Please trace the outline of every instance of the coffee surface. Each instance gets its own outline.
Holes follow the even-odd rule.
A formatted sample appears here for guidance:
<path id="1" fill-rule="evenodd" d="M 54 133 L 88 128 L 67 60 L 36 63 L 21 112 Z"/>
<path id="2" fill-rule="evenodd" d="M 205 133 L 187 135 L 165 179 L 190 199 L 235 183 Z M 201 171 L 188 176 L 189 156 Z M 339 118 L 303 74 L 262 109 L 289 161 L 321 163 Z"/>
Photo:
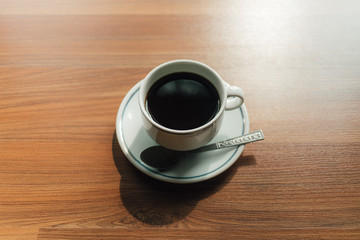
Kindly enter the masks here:
<path id="1" fill-rule="evenodd" d="M 150 89 L 147 96 L 146 101 L 147 110 L 155 121 L 168 128 L 179 130 L 193 129 L 201 126 L 207 123 L 215 116 L 219 109 L 220 102 L 218 93 L 216 89 L 208 80 L 201 76 L 193 73 L 183 72 L 177 72 L 165 76 L 158 80 Z"/>

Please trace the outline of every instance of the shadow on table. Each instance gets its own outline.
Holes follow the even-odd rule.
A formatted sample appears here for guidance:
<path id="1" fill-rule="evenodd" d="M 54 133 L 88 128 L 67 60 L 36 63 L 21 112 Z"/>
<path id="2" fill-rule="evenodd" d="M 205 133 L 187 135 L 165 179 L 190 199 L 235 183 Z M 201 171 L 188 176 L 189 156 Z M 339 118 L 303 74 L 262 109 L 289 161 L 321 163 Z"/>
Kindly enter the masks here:
<path id="1" fill-rule="evenodd" d="M 141 222 L 151 225 L 167 225 L 179 221 L 188 215 L 196 206 L 199 201 L 208 197 L 217 192 L 229 182 L 235 174 L 238 167 L 257 164 L 254 156 L 243 156 L 225 172 L 214 178 L 203 182 L 190 184 L 173 184 L 160 181 L 152 178 L 144 174 L 138 170 L 127 160 L 120 147 L 114 130 L 112 145 L 113 158 L 118 171 L 121 176 L 119 191 L 122 202 L 125 207 L 130 214 Z"/>

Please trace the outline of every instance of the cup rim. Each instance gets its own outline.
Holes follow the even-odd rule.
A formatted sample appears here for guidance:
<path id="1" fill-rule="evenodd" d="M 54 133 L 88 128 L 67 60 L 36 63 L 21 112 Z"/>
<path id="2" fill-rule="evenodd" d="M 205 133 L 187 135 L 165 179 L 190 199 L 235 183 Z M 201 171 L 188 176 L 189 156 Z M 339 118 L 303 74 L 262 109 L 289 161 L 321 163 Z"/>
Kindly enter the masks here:
<path id="1" fill-rule="evenodd" d="M 225 109 L 226 101 L 225 86 L 224 82 L 217 72 L 213 69 L 207 65 L 201 62 L 193 60 L 185 59 L 177 59 L 179 60 L 174 60 L 163 63 L 152 69 L 142 81 L 140 86 L 139 99 L 139 103 L 141 111 L 143 115 L 153 126 L 162 131 L 170 133 L 176 135 L 180 135 L 197 134 L 199 131 L 204 130 L 211 126 L 221 116 Z M 200 66 L 207 69 L 219 81 L 223 87 L 223 99 L 219 99 L 221 104 L 219 109 L 215 116 L 209 121 L 203 125 L 199 127 L 190 129 L 183 130 L 179 130 L 166 127 L 156 122 L 148 113 L 145 108 L 145 101 L 146 95 L 145 90 L 143 87 L 144 82 L 149 80 L 149 79 L 155 72 L 164 67 L 171 64 L 176 64 L 178 63 L 189 63 Z M 215 87 L 218 92 L 220 90 L 216 87 Z"/>

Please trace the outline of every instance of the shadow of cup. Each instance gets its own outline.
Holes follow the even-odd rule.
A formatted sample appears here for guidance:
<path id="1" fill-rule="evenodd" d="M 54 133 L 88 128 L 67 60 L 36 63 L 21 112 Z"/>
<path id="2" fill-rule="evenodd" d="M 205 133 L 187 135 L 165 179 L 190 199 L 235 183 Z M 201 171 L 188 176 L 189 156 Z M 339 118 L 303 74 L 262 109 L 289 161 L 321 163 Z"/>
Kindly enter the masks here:
<path id="1" fill-rule="evenodd" d="M 252 156 L 242 157 L 232 166 L 228 170 L 216 177 L 206 181 L 192 184 L 175 184 L 163 182 L 150 177 L 137 170 L 127 159 L 121 150 L 116 136 L 116 132 L 114 131 L 112 143 L 112 149 L 114 162 L 121 177 L 119 189 L 122 203 L 127 210 L 133 217 L 142 222 L 151 225 L 156 225 L 160 226 L 174 223 L 184 218 L 189 215 L 201 200 L 207 198 L 217 192 L 229 182 L 235 174 L 237 167 L 256 164 L 256 159 Z"/>

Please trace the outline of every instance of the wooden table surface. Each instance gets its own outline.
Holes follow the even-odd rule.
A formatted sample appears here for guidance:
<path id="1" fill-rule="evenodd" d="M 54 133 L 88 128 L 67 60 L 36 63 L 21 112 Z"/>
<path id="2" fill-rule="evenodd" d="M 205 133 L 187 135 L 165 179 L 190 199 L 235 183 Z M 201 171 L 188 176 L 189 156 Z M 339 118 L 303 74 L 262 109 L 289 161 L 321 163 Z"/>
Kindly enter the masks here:
<path id="1" fill-rule="evenodd" d="M 360 1 L 227 0 L 223 1 L 143 0 L 132 1 L 112 0 L 58 0 L 52 1 L 0 0 L 0 240 L 76 239 L 360 239 Z M 204 182 L 187 185 L 176 185 L 157 181 L 141 173 L 129 162 L 121 151 L 115 135 L 115 118 L 120 104 L 128 91 L 154 67 L 165 61 L 182 58 L 198 60 L 210 65 L 229 83 L 244 88 L 251 130 L 262 129 L 266 137 L 265 141 L 247 145 L 242 155 L 233 166 L 219 176 Z"/>

